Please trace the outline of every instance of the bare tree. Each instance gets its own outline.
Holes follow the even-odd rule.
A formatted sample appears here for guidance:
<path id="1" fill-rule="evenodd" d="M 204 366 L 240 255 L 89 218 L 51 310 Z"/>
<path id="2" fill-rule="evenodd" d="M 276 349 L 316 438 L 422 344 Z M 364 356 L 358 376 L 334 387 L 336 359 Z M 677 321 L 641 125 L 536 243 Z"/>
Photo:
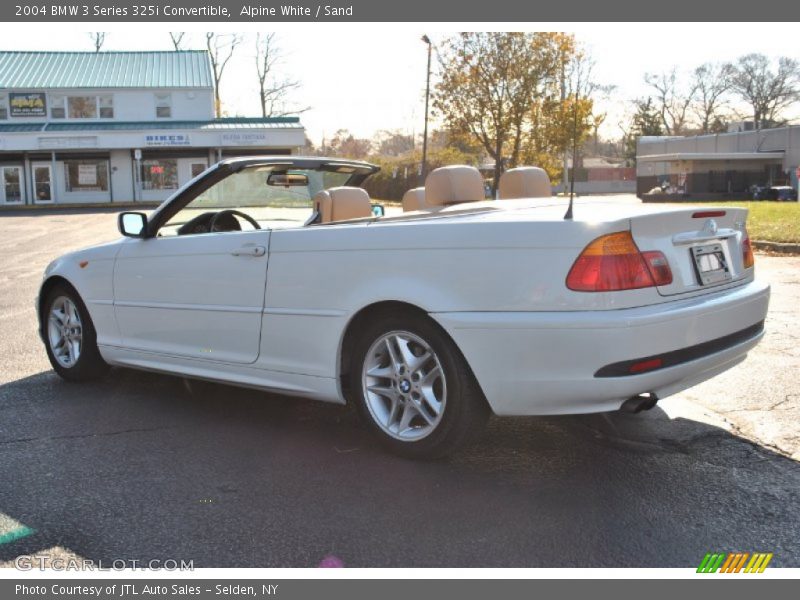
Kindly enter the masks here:
<path id="1" fill-rule="evenodd" d="M 311 107 L 292 107 L 287 102 L 291 92 L 298 89 L 301 85 L 299 81 L 286 78 L 280 80 L 276 74 L 277 68 L 282 58 L 282 52 L 276 41 L 276 33 L 263 34 L 258 33 L 256 37 L 256 54 L 255 58 L 259 87 L 259 99 L 263 117 L 275 117 L 301 113 L 307 111 Z"/>
<path id="2" fill-rule="evenodd" d="M 750 105 L 754 122 L 756 128 L 768 127 L 783 122 L 782 114 L 792 104 L 800 99 L 800 62 L 784 56 L 778 59 L 777 70 L 772 69 L 768 58 L 761 54 L 752 53 L 741 57 L 734 67 L 732 78 L 732 88 L 735 93 Z"/>
<path id="3" fill-rule="evenodd" d="M 170 37 L 175 50 L 176 51 L 182 50 L 182 43 L 185 37 L 186 32 L 169 32 Z"/>
<path id="4" fill-rule="evenodd" d="M 395 157 L 410 153 L 414 150 L 414 136 L 399 130 L 380 130 L 375 135 L 373 139 L 373 146 L 380 156 L 390 156 Z"/>
<path id="5" fill-rule="evenodd" d="M 90 32 L 86 35 L 88 35 L 93 45 L 96 52 L 100 52 L 107 36 L 107 32 Z"/>
<path id="6" fill-rule="evenodd" d="M 235 33 L 229 34 L 219 34 L 212 32 L 206 32 L 206 44 L 211 63 L 213 79 L 214 79 L 215 111 L 217 117 L 221 116 L 222 112 L 220 92 L 220 85 L 226 67 L 234 53 L 237 46 L 241 43 L 242 39 L 240 35 Z"/>
<path id="7" fill-rule="evenodd" d="M 645 73 L 645 82 L 656 92 L 654 99 L 660 114 L 666 135 L 680 135 L 685 134 L 689 124 L 690 107 L 693 103 L 697 92 L 696 81 L 692 81 L 688 90 L 682 90 L 677 74 L 677 70 L 674 66 L 671 71 L 659 74 Z"/>
<path id="8" fill-rule="evenodd" d="M 362 138 L 357 138 L 346 129 L 338 129 L 327 146 L 323 138 L 322 148 L 325 155 L 345 157 L 355 159 L 363 159 L 369 154 L 372 145 L 370 140 Z"/>
<path id="9" fill-rule="evenodd" d="M 693 78 L 693 87 L 696 91 L 693 111 L 698 120 L 702 133 L 712 133 L 723 121 L 723 112 L 726 106 L 725 97 L 730 90 L 732 85 L 733 66 L 728 63 L 716 64 L 706 63 L 694 69 Z"/>

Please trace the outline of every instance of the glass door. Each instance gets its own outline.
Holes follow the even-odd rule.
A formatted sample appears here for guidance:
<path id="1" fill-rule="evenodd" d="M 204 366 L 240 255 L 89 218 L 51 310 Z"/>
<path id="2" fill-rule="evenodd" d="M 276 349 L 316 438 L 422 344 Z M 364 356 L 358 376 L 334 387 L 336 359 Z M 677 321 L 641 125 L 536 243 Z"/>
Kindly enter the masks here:
<path id="1" fill-rule="evenodd" d="M 38 164 L 34 163 L 32 166 L 33 172 L 34 186 L 35 202 L 53 202 L 52 187 L 52 172 L 50 164 Z"/>
<path id="2" fill-rule="evenodd" d="M 2 194 L 0 198 L 4 203 L 11 204 L 22 203 L 24 200 L 22 182 L 22 171 L 21 167 L 12 166 L 0 168 L 0 184 L 2 184 Z"/>

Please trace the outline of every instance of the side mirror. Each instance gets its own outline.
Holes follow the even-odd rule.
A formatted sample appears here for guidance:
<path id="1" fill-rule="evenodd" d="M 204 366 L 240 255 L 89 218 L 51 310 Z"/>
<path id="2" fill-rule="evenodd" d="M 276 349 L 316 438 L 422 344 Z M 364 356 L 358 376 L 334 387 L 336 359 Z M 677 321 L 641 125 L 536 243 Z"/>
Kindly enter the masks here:
<path id="1" fill-rule="evenodd" d="M 375 204 L 373 205 L 372 206 L 372 213 L 374 217 L 381 217 L 385 216 L 385 208 L 383 205 L 379 204 Z"/>
<path id="2" fill-rule="evenodd" d="M 145 237 L 147 222 L 147 218 L 145 214 L 140 212 L 124 212 L 119 214 L 118 219 L 118 228 L 121 234 L 128 237 L 141 238 Z"/>

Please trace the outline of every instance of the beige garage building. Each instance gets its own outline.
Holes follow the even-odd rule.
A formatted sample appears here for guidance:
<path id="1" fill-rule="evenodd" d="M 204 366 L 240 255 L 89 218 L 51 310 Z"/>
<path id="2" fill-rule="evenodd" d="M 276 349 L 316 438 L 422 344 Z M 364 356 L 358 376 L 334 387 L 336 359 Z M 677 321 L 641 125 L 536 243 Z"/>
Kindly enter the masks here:
<path id="1" fill-rule="evenodd" d="M 780 128 L 684 137 L 641 137 L 637 145 L 637 195 L 645 199 L 657 200 L 666 196 L 668 200 L 735 199 L 751 198 L 753 186 L 789 185 L 797 189 L 800 160 L 800 126 L 789 126 Z"/>

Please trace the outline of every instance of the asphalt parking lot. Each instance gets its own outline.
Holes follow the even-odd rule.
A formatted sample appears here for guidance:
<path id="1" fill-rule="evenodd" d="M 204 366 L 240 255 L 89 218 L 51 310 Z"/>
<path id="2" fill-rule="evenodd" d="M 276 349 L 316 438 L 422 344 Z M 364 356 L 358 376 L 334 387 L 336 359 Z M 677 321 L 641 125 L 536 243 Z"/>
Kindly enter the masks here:
<path id="1" fill-rule="evenodd" d="M 800 257 L 757 256 L 757 271 L 774 285 L 766 339 L 743 364 L 640 415 L 494 419 L 479 444 L 448 460 L 427 463 L 405 461 L 382 452 L 346 408 L 116 368 L 104 381 L 83 385 L 67 384 L 52 373 L 36 331 L 33 302 L 44 266 L 59 253 L 116 237 L 115 212 L 0 213 L 0 326 L 3 363 L 0 378 L 0 563 L 31 552 L 60 553 L 98 560 L 192 560 L 196 567 L 314 567 L 323 562 L 348 566 L 695 567 L 707 552 L 774 552 L 773 566 L 800 566 L 800 303 Z"/>

